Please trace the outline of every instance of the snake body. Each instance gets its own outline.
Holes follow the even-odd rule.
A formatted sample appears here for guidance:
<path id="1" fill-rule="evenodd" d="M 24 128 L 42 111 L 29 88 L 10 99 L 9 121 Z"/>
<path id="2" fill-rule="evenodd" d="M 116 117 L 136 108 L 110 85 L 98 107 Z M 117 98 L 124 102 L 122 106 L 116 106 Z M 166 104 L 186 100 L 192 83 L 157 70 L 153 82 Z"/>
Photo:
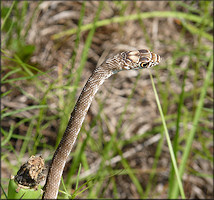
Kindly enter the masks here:
<path id="1" fill-rule="evenodd" d="M 56 199 L 58 194 L 58 190 L 60 185 L 61 178 L 66 161 L 73 147 L 86 115 L 88 110 L 95 95 L 99 88 L 107 78 L 109 78 L 111 75 L 123 70 L 129 70 L 136 69 L 149 68 L 156 65 L 160 63 L 160 56 L 145 49 L 133 51 L 128 51 L 120 53 L 106 60 L 100 65 L 95 68 L 85 85 L 81 93 L 71 114 L 67 127 L 61 140 L 56 150 L 51 163 L 44 188 L 43 199 Z"/>

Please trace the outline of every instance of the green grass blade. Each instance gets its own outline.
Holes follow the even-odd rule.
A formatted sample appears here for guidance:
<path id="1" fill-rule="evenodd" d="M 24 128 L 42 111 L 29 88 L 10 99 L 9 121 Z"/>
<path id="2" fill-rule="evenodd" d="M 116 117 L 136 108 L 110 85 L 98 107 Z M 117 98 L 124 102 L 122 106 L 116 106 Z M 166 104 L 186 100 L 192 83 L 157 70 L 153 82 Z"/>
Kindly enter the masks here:
<path id="1" fill-rule="evenodd" d="M 1 94 L 1 98 L 5 97 L 6 96 L 12 92 L 12 90 L 9 90 Z"/>
<path id="2" fill-rule="evenodd" d="M 162 110 L 158 95 L 154 84 L 153 78 L 151 73 L 150 72 L 150 76 L 152 83 L 153 88 L 155 95 L 158 107 L 161 117 L 163 125 L 165 132 L 166 139 L 168 144 L 169 150 L 173 165 L 177 179 L 178 184 L 180 191 L 182 199 L 185 199 L 184 189 L 183 188 L 181 180 L 179 176 L 178 170 L 175 157 L 172 146 L 169 135 L 165 120 Z"/>
<path id="3" fill-rule="evenodd" d="M 75 102 L 75 96 L 80 80 L 81 75 L 85 65 L 87 58 L 89 49 L 91 45 L 94 33 L 95 33 L 96 27 L 95 25 L 98 20 L 102 9 L 103 3 L 104 2 L 100 2 L 99 7 L 95 16 L 92 28 L 90 31 L 86 40 L 82 55 L 82 60 L 81 58 L 80 64 L 76 72 L 77 76 L 73 84 L 74 88 L 73 92 L 71 94 L 70 93 L 68 98 L 69 100 L 68 106 L 66 104 L 66 110 L 63 118 L 62 119 L 62 123 L 60 124 L 59 133 L 57 139 L 56 145 L 60 144 L 59 143 L 65 128 L 68 122 L 68 117 L 66 116 L 69 116 L 71 112 L 71 103 Z"/>
<path id="4" fill-rule="evenodd" d="M 32 76 L 20 77 L 8 79 L 1 82 L 2 84 L 16 82 L 14 81 L 27 80 L 34 79 L 35 78 L 43 75 L 47 73 L 47 72 L 44 73 L 43 71 L 42 73 L 38 73 L 38 74 Z"/>
<path id="5" fill-rule="evenodd" d="M 192 24 L 182 21 L 182 25 L 190 32 L 194 35 L 195 35 L 195 34 L 205 38 L 213 42 L 213 35 L 211 35 L 200 29 L 196 28 L 197 27 L 192 25 Z"/>
<path id="6" fill-rule="evenodd" d="M 26 72 L 29 76 L 33 76 L 33 74 L 28 68 L 25 64 L 19 57 L 18 55 L 14 55 L 15 58 L 22 67 L 23 67 L 24 71 L 26 71 Z"/>
<path id="7" fill-rule="evenodd" d="M 150 193 L 152 186 L 155 184 L 154 181 L 155 183 L 154 179 L 158 162 L 160 158 L 161 154 L 163 147 L 162 149 L 164 142 L 164 134 L 162 130 L 161 132 L 161 137 L 158 143 L 157 148 L 155 155 L 154 164 L 153 162 L 152 168 L 152 172 L 150 174 L 148 183 L 146 187 L 145 193 L 143 198 L 145 198 L 146 199 L 149 195 L 149 191 Z"/>
<path id="8" fill-rule="evenodd" d="M 33 120 L 30 124 L 26 134 L 23 141 L 21 149 L 19 155 L 21 159 L 27 151 L 28 145 L 30 141 L 32 138 L 33 127 L 34 125 Z"/>
<path id="9" fill-rule="evenodd" d="M 132 169 L 129 165 L 127 161 L 123 156 L 123 154 L 119 147 L 118 146 L 117 142 L 113 143 L 115 144 L 115 148 L 116 147 L 118 152 L 122 159 L 121 158 L 121 162 L 124 167 L 124 168 L 127 172 L 129 176 L 136 188 L 141 198 L 143 197 L 143 192 L 144 192 L 142 187 L 138 179 L 134 173 Z"/>
<path id="10" fill-rule="evenodd" d="M 20 113 L 24 111 L 35 109 L 47 108 L 49 106 L 47 105 L 36 105 L 34 106 L 30 106 L 23 108 L 13 111 L 5 113 L 1 115 L 1 119 L 2 119 L 8 116 L 12 116 L 16 114 Z"/>
<path id="11" fill-rule="evenodd" d="M 81 164 L 80 162 L 79 170 L 78 171 L 76 185 L 75 190 L 77 190 L 78 189 L 79 179 L 80 174 L 81 170 Z"/>
<path id="12" fill-rule="evenodd" d="M 14 128 L 14 127 L 12 124 L 9 131 L 9 133 L 5 139 L 1 142 L 1 147 L 2 147 L 6 144 L 8 143 L 11 138 Z"/>
<path id="13" fill-rule="evenodd" d="M 107 19 L 96 22 L 96 27 L 106 26 L 107 25 L 115 23 L 120 23 L 134 20 L 141 19 L 152 18 L 157 17 L 166 18 L 170 17 L 180 19 L 184 19 L 195 22 L 200 23 L 202 20 L 200 16 L 195 15 L 187 13 L 178 12 L 166 11 L 155 11 L 153 12 L 148 12 L 144 13 L 136 14 L 125 16 L 119 17 L 115 17 L 111 19 Z M 52 38 L 54 39 L 58 39 L 62 37 L 74 34 L 77 32 L 77 28 L 73 28 L 53 35 Z M 81 27 L 81 31 L 84 31 L 89 30 L 94 26 L 93 23 L 89 23 L 91 24 L 87 24 Z M 211 27 L 213 27 L 213 22 L 205 19 L 203 23 Z"/>
<path id="14" fill-rule="evenodd" d="M 6 199 L 8 198 L 3 186 L 2 187 L 2 183 L 1 185 L 0 183 L 2 191 Z M 2 196 L 1 195 L 1 197 L 2 197 Z"/>
<path id="15" fill-rule="evenodd" d="M 13 3 L 5 17 L 1 27 L 1 32 L 3 30 L 4 26 L 5 25 L 8 18 L 11 13 L 12 10 L 16 2 L 17 1 L 13 1 Z"/>
<path id="16" fill-rule="evenodd" d="M 66 184 L 64 182 L 63 177 L 61 177 L 61 181 L 63 188 L 64 191 L 58 190 L 61 192 L 64 194 L 65 194 L 65 195 L 64 199 L 68 199 L 69 195 L 70 196 L 66 188 Z"/>
<path id="17" fill-rule="evenodd" d="M 19 72 L 20 71 L 22 70 L 19 68 L 17 68 L 13 70 L 8 72 L 7 74 L 2 77 L 1 82 L 3 81 L 13 74 L 15 74 Z"/>
<path id="18" fill-rule="evenodd" d="M 173 141 L 173 148 L 175 155 L 176 161 L 177 159 L 177 153 L 179 146 L 179 136 L 180 126 L 179 126 L 181 118 L 183 103 L 184 103 L 184 96 L 185 92 L 184 88 L 185 86 L 187 73 L 188 69 L 186 69 L 184 73 L 184 79 L 182 85 L 182 90 L 179 98 L 179 102 L 177 114 L 176 126 L 176 130 L 175 135 Z M 171 193 L 174 186 L 174 180 L 175 172 L 173 166 L 172 164 L 171 167 L 169 182 L 169 197 Z"/>
<path id="19" fill-rule="evenodd" d="M 200 117 L 204 102 L 205 98 L 205 97 L 212 73 L 213 69 L 213 56 L 211 56 L 209 64 L 208 69 L 201 92 L 198 104 L 194 117 L 193 122 L 193 126 L 189 134 L 188 135 L 187 142 L 184 153 L 183 154 L 181 162 L 179 169 L 179 173 L 180 177 L 182 177 L 186 166 L 187 161 L 192 145 L 193 141 L 196 131 Z M 171 198 L 177 198 L 178 194 L 178 186 L 176 182 L 175 182 Z"/>
<path id="20" fill-rule="evenodd" d="M 81 27 L 83 26 L 83 21 L 85 13 L 85 6 L 86 8 L 85 3 L 84 1 L 83 4 L 81 7 L 80 15 L 78 25 L 76 37 L 77 37 L 75 41 L 75 45 L 73 53 L 71 60 L 71 64 L 72 68 L 73 68 L 75 64 L 76 56 L 77 52 L 75 51 L 77 51 L 80 40 Z"/>

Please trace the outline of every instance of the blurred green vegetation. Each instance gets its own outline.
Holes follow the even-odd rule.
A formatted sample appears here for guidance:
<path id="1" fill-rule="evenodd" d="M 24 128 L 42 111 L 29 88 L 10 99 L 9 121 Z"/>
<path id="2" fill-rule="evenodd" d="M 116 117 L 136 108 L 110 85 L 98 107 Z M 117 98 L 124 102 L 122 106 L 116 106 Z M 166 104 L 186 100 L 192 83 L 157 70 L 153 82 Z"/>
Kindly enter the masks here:
<path id="1" fill-rule="evenodd" d="M 212 144 L 213 136 L 212 118 L 213 114 L 213 98 L 212 94 L 213 88 L 213 77 L 211 76 L 213 68 L 213 46 L 209 44 L 213 41 L 213 1 L 199 1 L 196 9 L 196 3 L 174 2 L 169 2 L 170 11 L 155 11 L 143 13 L 138 13 L 139 8 L 135 5 L 136 13 L 126 16 L 122 15 L 132 2 L 120 1 L 112 2 L 120 8 L 121 13 L 111 19 L 99 20 L 101 14 L 107 3 L 100 2 L 93 23 L 84 25 L 83 21 L 85 14 L 85 3 L 82 3 L 82 8 L 77 28 L 64 31 L 51 37 L 59 41 L 65 35 L 76 34 L 74 55 L 69 62 L 74 66 L 76 53 L 82 32 L 89 30 L 85 43 L 79 67 L 75 74 L 69 74 L 65 84 L 58 86 L 59 79 L 54 80 L 49 86 L 45 88 L 45 80 L 39 78 L 43 76 L 49 76 L 47 71 L 41 70 L 40 66 L 31 63 L 30 58 L 35 54 L 36 45 L 26 43 L 26 38 L 30 29 L 40 2 L 26 24 L 26 18 L 30 1 L 13 1 L 10 6 L 1 5 L 1 26 L 2 36 L 1 40 L 2 64 L 2 72 L 1 83 L 10 89 L 1 93 L 2 99 L 8 96 L 14 89 L 32 100 L 38 105 L 30 105 L 24 108 L 20 108 L 9 111 L 5 107 L 1 112 L 1 121 L 15 119 L 17 123 L 12 123 L 9 128 L 1 127 L 2 138 L 1 149 L 1 159 L 14 176 L 20 166 L 14 166 L 10 161 L 8 152 L 12 153 L 21 165 L 24 155 L 40 154 L 47 149 L 54 151 L 55 147 L 45 143 L 42 132 L 48 128 L 54 120 L 60 120 L 60 125 L 56 145 L 60 140 L 67 124 L 68 118 L 76 100 L 77 88 L 81 86 L 80 81 L 96 28 L 120 22 L 125 27 L 127 21 L 139 20 L 149 48 L 153 48 L 143 23 L 143 19 L 159 17 L 165 19 L 176 18 L 180 28 L 180 38 L 176 41 L 166 38 L 160 42 L 166 46 L 171 45 L 173 50 L 171 54 L 171 62 L 166 62 L 159 67 L 160 71 L 156 71 L 156 85 L 163 111 L 164 119 L 169 130 L 174 130 L 174 137 L 172 138 L 173 150 L 176 158 L 181 179 L 184 173 L 200 177 L 208 177 L 213 180 L 212 171 L 203 173 L 192 168 L 191 164 L 200 159 L 208 161 L 213 168 Z M 104 102 L 99 102 L 99 114 L 92 120 L 89 131 L 83 124 L 82 131 L 87 135 L 85 140 L 77 143 L 76 149 L 71 153 L 72 159 L 72 164 L 63 182 L 59 198 L 104 198 L 108 186 L 112 185 L 113 197 L 118 199 L 120 192 L 117 187 L 118 181 L 117 176 L 128 175 L 140 198 L 158 198 L 160 194 L 153 193 L 153 189 L 158 185 L 157 174 L 159 173 L 158 164 L 160 160 L 164 144 L 164 130 L 161 117 L 157 119 L 157 125 L 142 135 L 133 135 L 128 141 L 117 137 L 119 128 L 123 122 L 123 117 L 129 104 L 140 76 L 140 74 L 136 79 L 129 97 L 116 127 L 116 131 L 112 133 L 110 141 L 105 141 L 103 136 L 102 123 L 108 124 L 108 120 L 103 113 L 104 107 Z M 154 164 L 145 187 L 141 183 L 141 175 L 138 175 L 139 169 L 132 168 L 127 159 L 123 157 L 122 149 L 137 142 L 142 143 L 157 133 L 161 133 L 154 156 Z M 86 147 L 100 155 L 100 164 L 98 169 L 85 177 L 81 178 L 80 163 L 85 171 L 89 170 L 89 164 L 85 153 Z M 165 191 L 169 198 L 180 198 L 179 187 L 172 163 Z M 53 116 L 49 116 L 49 100 L 54 96 L 53 92 L 63 90 L 73 91 L 66 96 L 59 96 L 59 113 Z M 23 81 L 23 84 L 32 84 L 41 95 L 41 99 L 31 96 L 22 88 L 15 84 L 19 81 Z M 117 169 L 105 163 L 117 155 L 122 155 L 121 164 Z M 193 88 L 190 92 L 185 92 L 185 87 L 188 87 L 187 82 L 189 69 L 193 71 L 194 75 L 191 81 Z M 18 116 L 17 114 L 32 109 L 39 110 L 39 114 L 29 117 Z M 8 179 L 2 178 L 1 186 L 2 190 L 2 197 L 6 198 Z M 99 127 L 99 140 L 95 141 L 90 133 L 95 126 Z M 28 128 L 25 136 L 19 135 L 17 130 L 26 123 Z M 168 70 L 168 76 L 163 86 L 159 72 Z M 188 57 L 188 68 L 181 68 L 180 64 L 184 56 Z M 22 141 L 20 152 L 17 152 L 13 142 L 18 139 Z M 180 94 L 176 92 L 171 83 L 172 78 L 180 87 Z M 175 104 L 176 108 L 173 113 L 168 113 L 168 105 Z M 192 148 L 194 141 L 198 142 L 201 148 Z M 194 40 L 194 44 L 186 38 L 187 33 Z M 50 161 L 52 154 L 44 159 Z M 103 187 L 104 181 L 108 181 L 104 189 Z M 184 191 L 186 191 L 185 182 L 183 182 Z M 83 194 L 87 190 L 87 197 Z M 71 79 L 74 84 L 70 86 Z M 183 9 L 187 12 L 179 11 Z"/>

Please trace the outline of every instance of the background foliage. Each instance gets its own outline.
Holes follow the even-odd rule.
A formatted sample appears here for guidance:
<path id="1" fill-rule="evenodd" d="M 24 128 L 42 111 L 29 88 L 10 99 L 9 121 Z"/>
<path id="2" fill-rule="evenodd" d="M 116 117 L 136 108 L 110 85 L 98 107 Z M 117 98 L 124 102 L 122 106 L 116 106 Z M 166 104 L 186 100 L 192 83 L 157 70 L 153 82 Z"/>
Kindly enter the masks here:
<path id="1" fill-rule="evenodd" d="M 11 174 L 15 174 L 20 166 L 32 155 L 42 155 L 48 165 L 66 127 L 70 113 L 83 86 L 93 69 L 108 56 L 122 51 L 146 48 L 150 49 L 162 57 L 162 61 L 160 65 L 149 70 L 153 77 L 163 111 L 163 115 L 169 132 L 183 185 L 184 193 L 187 198 L 213 198 L 213 76 L 211 76 L 213 65 L 213 1 L 176 1 L 172 2 L 164 1 L 122 1 L 104 2 L 94 1 L 86 2 L 64 1 L 1 1 L 1 8 L 1 64 L 2 68 L 1 79 L 1 176 L 1 192 L 2 198 L 6 198 L 7 185 Z M 59 198 L 176 198 L 180 197 L 168 147 L 165 139 L 164 130 L 148 70 L 138 70 L 118 73 L 105 82 L 93 101 L 78 138 L 75 148 L 70 156 L 65 169 Z"/>

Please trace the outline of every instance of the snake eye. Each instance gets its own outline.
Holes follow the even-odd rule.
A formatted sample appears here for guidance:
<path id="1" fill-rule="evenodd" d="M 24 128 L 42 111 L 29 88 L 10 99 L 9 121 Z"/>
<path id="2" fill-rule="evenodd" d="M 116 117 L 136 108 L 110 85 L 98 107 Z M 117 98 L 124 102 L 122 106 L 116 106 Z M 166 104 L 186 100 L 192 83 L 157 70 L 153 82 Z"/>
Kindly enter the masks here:
<path id="1" fill-rule="evenodd" d="M 142 68 L 146 68 L 148 64 L 149 63 L 142 63 L 141 66 Z"/>

